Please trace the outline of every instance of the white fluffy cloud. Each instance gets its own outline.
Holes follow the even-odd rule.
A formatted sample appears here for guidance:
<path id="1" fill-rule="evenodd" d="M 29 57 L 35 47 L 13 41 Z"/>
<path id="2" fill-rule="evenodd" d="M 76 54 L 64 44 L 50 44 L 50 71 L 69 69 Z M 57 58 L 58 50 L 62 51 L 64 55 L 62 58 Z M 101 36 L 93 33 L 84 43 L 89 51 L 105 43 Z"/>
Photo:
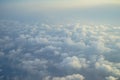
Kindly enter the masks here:
<path id="1" fill-rule="evenodd" d="M 20 22 L 8 21 L 0 21 L 0 64 L 0 79 L 5 80 L 9 77 L 10 80 L 17 80 L 15 79 L 22 80 L 35 80 L 33 79 L 40 80 L 99 80 L 97 79 L 104 80 L 119 80 L 120 78 L 120 53 L 119 55 L 120 49 L 119 45 L 120 43 L 120 35 L 119 37 L 120 31 L 119 33 L 120 28 L 119 26 L 105 25 L 82 25 L 78 23 L 76 24 L 60 24 L 62 25 L 57 24 L 51 25 L 53 24 L 43 24 L 39 23 L 30 25 L 24 24 L 18 23 Z"/>
<path id="2" fill-rule="evenodd" d="M 107 79 L 105 80 L 119 80 L 117 78 L 110 76 L 105 78 Z"/>
<path id="3" fill-rule="evenodd" d="M 86 67 L 87 65 L 86 60 L 83 58 L 80 59 L 75 56 L 71 57 L 67 57 L 64 59 L 63 60 L 61 63 L 62 68 L 63 67 L 66 67 L 66 69 L 71 68 L 75 69 L 79 69 L 83 67 Z"/>
<path id="4" fill-rule="evenodd" d="M 85 79 L 84 76 L 83 76 L 79 74 L 71 74 L 73 75 L 69 75 L 62 77 L 54 77 L 48 76 L 43 79 L 44 80 L 84 80 Z"/>
<path id="5" fill-rule="evenodd" d="M 74 75 L 70 75 L 63 77 L 55 77 L 51 80 L 84 80 L 84 77 L 82 75 L 78 74 L 72 74 Z"/>

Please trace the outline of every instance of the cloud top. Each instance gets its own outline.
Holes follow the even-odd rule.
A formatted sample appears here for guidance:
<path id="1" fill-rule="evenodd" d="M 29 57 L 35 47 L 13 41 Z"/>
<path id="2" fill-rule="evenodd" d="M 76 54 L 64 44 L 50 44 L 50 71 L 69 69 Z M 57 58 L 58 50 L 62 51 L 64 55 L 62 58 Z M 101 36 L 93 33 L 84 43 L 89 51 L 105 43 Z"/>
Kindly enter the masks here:
<path id="1" fill-rule="evenodd" d="M 70 24 L 44 24 L 46 23 L 27 24 L 15 21 L 11 21 L 7 20 L 5 21 L 1 20 L 0 23 L 0 64 L 0 80 L 54 80 L 99 80 L 97 79 L 104 80 L 119 80 L 120 78 L 120 59 L 119 55 L 120 49 L 120 35 L 119 37 L 120 32 L 120 28 L 119 26 L 107 25 L 81 25 L 80 23 Z"/>

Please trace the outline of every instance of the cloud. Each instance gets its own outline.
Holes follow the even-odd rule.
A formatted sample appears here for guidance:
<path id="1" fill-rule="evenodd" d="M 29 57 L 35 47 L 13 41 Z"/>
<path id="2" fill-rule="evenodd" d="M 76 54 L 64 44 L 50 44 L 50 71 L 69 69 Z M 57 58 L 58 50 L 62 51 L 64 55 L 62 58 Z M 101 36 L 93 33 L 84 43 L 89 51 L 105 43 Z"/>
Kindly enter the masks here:
<path id="1" fill-rule="evenodd" d="M 67 57 L 61 62 L 61 66 L 66 67 L 66 69 L 71 68 L 75 69 L 79 69 L 83 67 L 86 67 L 87 66 L 86 61 L 83 57 L 83 60 L 82 58 L 80 59 L 75 56 L 71 57 Z"/>
<path id="2" fill-rule="evenodd" d="M 80 74 L 72 74 L 72 75 L 68 75 L 63 77 L 53 77 L 51 78 L 51 76 L 48 76 L 44 78 L 43 80 L 84 80 L 84 76 L 80 75 Z M 51 79 L 50 79 L 51 78 Z"/>
<path id="3" fill-rule="evenodd" d="M 77 79 L 82 80 L 116 80 L 120 78 L 120 62 L 119 51 L 120 53 L 119 45 L 120 41 L 119 30 L 119 26 L 107 25 L 81 25 L 80 23 L 74 24 L 69 24 L 69 25 L 65 23 L 60 25 L 58 24 L 44 24 L 38 23 L 37 25 L 35 24 L 30 24 L 13 21 L 5 20 L 4 21 L 0 21 L 0 26 L 1 24 L 0 31 L 0 64 L 0 79 L 3 80 L 7 80 L 8 78 L 11 80 L 35 80 L 33 79 L 40 80 L 73 80 Z"/>
<path id="4" fill-rule="evenodd" d="M 51 80 L 84 80 L 84 77 L 82 75 L 78 74 L 74 74 L 72 75 L 68 75 L 64 77 L 55 77 Z"/>
<path id="5" fill-rule="evenodd" d="M 108 80 L 117 80 L 117 78 L 110 76 L 105 78 Z"/>

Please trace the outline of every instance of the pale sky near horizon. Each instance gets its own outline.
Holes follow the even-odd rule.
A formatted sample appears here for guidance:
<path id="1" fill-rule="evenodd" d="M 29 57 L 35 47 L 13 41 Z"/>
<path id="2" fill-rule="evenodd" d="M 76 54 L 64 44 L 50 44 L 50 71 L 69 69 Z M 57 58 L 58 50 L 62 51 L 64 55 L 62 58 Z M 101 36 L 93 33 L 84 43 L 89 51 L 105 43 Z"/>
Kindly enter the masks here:
<path id="1" fill-rule="evenodd" d="M 19 7 L 27 9 L 29 8 L 32 9 L 46 9 L 57 8 L 55 9 L 61 8 L 59 9 L 63 8 L 61 9 L 70 8 L 81 8 L 92 7 L 96 6 L 111 5 L 120 5 L 120 0 L 10 0 L 12 1 L 6 0 L 0 0 L 1 4 L 2 4 L 7 7 L 7 6 L 10 7 L 18 7 L 19 9 Z"/>

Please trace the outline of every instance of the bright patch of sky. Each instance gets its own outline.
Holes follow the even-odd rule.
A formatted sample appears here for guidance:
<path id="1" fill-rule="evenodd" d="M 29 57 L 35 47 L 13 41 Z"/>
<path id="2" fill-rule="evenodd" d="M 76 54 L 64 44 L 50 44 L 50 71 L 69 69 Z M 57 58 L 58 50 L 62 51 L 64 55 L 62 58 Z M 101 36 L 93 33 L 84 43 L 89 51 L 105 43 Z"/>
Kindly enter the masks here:
<path id="1" fill-rule="evenodd" d="M 120 5 L 120 1 L 118 0 L 9 0 L 11 1 L 7 0 L 0 0 L 1 4 L 6 3 L 8 4 L 6 5 L 13 5 L 19 7 L 26 7 L 37 9 L 35 8 L 43 9 L 44 7 L 44 9 L 48 8 L 46 9 L 50 8 L 48 9 L 53 8 L 61 8 L 59 9 L 63 8 L 61 9 L 70 8 L 83 8 L 96 6 L 101 5 L 99 6 L 106 5 Z"/>
<path id="2" fill-rule="evenodd" d="M 112 22 L 119 23 L 120 19 L 120 15 L 119 17 L 120 11 L 120 0 L 0 0 L 0 16 L 4 17 L 4 16 L 8 18 L 8 16 L 21 14 L 22 16 L 26 14 L 28 15 L 32 14 L 33 15 L 40 15 L 40 13 L 44 13 L 42 14 L 48 13 L 46 14 L 51 16 L 55 16 L 59 17 L 57 19 L 61 19 L 61 15 L 60 17 L 61 14 L 63 18 L 68 19 L 68 17 L 77 20 L 89 20 L 91 20 L 87 22 L 93 21 L 93 22 L 97 21 L 99 22 L 104 21 L 102 22 L 108 21 L 110 23 Z M 55 14 L 52 13 L 55 12 Z M 64 16 L 62 14 L 63 12 Z M 70 13 L 69 11 L 70 9 Z M 19 17 L 21 17 L 20 15 Z M 34 18 L 36 18 L 35 16 Z M 54 19 L 56 20 L 56 18 Z M 69 20 L 71 20 L 70 18 Z M 7 14 L 8 13 L 10 14 Z"/>

